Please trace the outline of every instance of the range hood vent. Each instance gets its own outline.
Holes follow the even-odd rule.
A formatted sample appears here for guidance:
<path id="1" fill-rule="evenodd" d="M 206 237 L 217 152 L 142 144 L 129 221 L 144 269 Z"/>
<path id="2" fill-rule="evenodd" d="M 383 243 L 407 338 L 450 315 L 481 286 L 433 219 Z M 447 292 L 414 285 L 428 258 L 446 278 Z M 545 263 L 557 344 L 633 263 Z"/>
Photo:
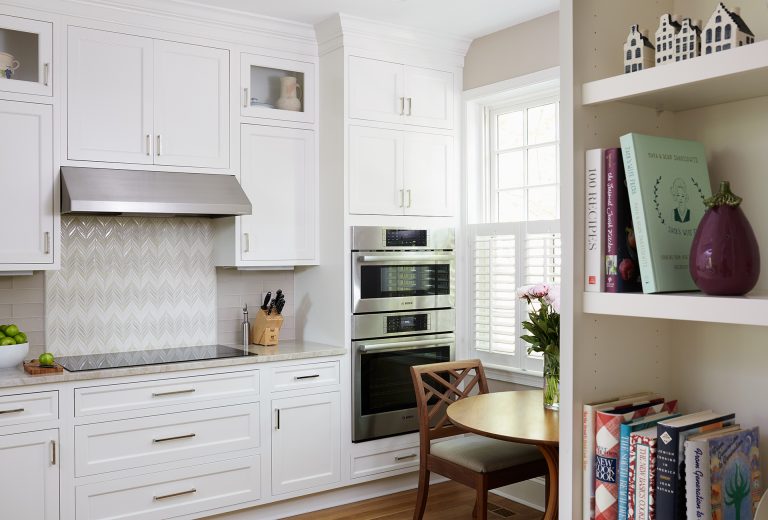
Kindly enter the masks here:
<path id="1" fill-rule="evenodd" d="M 61 167 L 62 191 L 61 210 L 63 214 L 140 215 L 173 216 L 194 216 L 217 217 L 248 215 L 252 214 L 252 205 L 236 178 L 232 175 L 102 169 L 98 168 Z"/>

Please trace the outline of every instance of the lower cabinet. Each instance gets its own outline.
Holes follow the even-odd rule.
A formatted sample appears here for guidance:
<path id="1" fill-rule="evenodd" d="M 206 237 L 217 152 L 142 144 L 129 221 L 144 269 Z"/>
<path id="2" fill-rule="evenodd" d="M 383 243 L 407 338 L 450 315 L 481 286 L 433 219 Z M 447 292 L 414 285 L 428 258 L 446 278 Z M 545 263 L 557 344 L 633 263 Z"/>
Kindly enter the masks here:
<path id="1" fill-rule="evenodd" d="M 59 433 L 57 429 L 8 435 L 0 435 L 0 517 L 16 520 L 55 520 L 59 518 L 59 482 L 58 447 Z"/>
<path id="2" fill-rule="evenodd" d="M 340 419 L 340 392 L 326 393 L 277 399 L 272 399 L 272 491 L 273 495 L 297 491 L 340 481 L 340 456 L 341 442 Z"/>

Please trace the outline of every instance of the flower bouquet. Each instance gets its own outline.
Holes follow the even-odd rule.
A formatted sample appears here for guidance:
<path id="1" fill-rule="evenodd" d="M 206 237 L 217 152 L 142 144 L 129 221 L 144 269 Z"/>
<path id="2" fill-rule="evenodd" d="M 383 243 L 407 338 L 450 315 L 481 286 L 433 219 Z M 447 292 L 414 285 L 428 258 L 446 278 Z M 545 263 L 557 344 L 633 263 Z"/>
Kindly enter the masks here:
<path id="1" fill-rule="evenodd" d="M 560 364 L 559 360 L 560 348 L 559 342 L 560 322 L 560 291 L 558 285 L 539 284 L 518 288 L 518 298 L 526 301 L 531 308 L 528 314 L 528 320 L 522 323 L 523 327 L 528 333 L 520 337 L 528 344 L 528 354 L 539 353 L 543 355 L 544 367 L 543 371 L 544 381 L 544 408 L 559 410 L 559 374 Z"/>

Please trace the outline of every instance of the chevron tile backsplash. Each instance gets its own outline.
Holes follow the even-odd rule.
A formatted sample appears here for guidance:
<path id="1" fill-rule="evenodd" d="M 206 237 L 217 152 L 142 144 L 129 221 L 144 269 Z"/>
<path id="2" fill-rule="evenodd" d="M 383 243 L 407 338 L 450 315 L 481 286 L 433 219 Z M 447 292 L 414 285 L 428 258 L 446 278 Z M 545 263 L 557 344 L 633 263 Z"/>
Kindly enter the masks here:
<path id="1" fill-rule="evenodd" d="M 62 270 L 46 273 L 46 348 L 57 355 L 74 355 L 208 344 L 217 343 L 217 281 L 213 258 L 213 228 L 210 220 L 201 218 L 152 218 L 77 216 L 62 216 Z"/>

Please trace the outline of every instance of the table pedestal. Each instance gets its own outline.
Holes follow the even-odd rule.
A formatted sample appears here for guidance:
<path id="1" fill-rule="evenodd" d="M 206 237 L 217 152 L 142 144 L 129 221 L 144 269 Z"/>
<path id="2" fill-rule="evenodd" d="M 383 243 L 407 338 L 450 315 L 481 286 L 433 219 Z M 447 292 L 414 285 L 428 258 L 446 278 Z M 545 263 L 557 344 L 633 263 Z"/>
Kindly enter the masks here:
<path id="1" fill-rule="evenodd" d="M 549 493 L 546 499 L 546 512 L 543 520 L 551 520 L 558 519 L 558 489 L 559 467 L 559 451 L 558 447 L 547 445 L 537 445 L 545 459 L 549 470 Z"/>

